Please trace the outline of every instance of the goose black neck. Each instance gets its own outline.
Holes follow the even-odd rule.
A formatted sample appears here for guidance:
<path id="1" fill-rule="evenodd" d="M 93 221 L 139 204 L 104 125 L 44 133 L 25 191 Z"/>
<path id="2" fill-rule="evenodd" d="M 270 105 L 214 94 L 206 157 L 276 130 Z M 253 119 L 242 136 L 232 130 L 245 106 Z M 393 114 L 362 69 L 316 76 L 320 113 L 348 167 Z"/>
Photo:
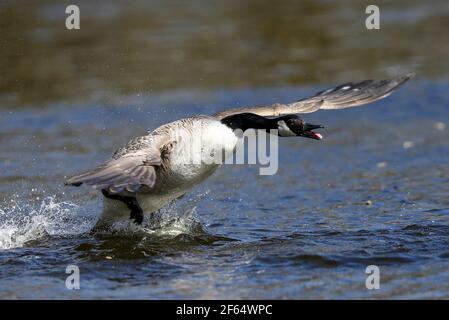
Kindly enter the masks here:
<path id="1" fill-rule="evenodd" d="M 278 120 L 284 120 L 285 117 L 274 118 L 272 119 L 261 116 L 251 113 L 241 113 L 239 114 L 235 114 L 224 118 L 220 121 L 233 130 L 240 129 L 244 131 L 248 129 L 263 129 L 267 130 L 274 129 L 278 129 Z"/>

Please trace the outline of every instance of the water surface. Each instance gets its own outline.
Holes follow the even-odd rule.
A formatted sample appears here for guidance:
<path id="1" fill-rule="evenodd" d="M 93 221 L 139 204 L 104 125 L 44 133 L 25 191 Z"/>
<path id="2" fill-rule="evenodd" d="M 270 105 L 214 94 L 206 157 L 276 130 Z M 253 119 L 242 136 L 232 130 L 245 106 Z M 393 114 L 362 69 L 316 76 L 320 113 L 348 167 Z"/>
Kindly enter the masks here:
<path id="1" fill-rule="evenodd" d="M 277 299 L 348 298 L 449 298 L 449 134 L 449 113 L 447 24 L 449 11 L 446 1 L 435 1 L 433 5 L 417 1 L 381 2 L 384 29 L 372 34 L 363 29 L 363 6 L 355 2 L 319 1 L 291 2 L 239 1 L 220 8 L 205 2 L 139 2 L 127 7 L 113 1 L 107 4 L 79 1 L 84 19 L 79 33 L 66 33 L 59 13 L 62 6 L 45 0 L 39 5 L 1 3 L 0 100 L 0 298 L 66 298 L 129 298 L 142 299 L 181 298 Z M 391 97 L 367 107 L 336 112 L 321 111 L 304 117 L 308 122 L 325 124 L 323 142 L 296 138 L 280 139 L 279 172 L 272 176 L 258 176 L 258 166 L 225 166 L 181 201 L 162 210 L 157 231 L 124 225 L 112 234 L 93 234 L 89 232 L 101 210 L 101 198 L 93 189 L 63 187 L 64 178 L 106 160 L 118 146 L 158 125 L 197 113 L 211 114 L 225 107 L 289 102 L 344 81 L 387 77 L 414 70 L 419 75 Z M 65 270 L 69 263 L 80 267 L 82 289 L 71 291 L 65 288 Z M 365 289 L 365 268 L 370 265 L 380 266 L 381 290 Z"/>

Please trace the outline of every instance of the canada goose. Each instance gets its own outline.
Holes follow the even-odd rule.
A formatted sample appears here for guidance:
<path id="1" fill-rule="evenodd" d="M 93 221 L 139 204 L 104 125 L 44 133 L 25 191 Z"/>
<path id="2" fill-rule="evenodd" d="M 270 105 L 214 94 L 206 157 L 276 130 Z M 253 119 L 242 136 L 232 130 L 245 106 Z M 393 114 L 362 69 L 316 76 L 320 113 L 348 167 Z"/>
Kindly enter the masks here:
<path id="1" fill-rule="evenodd" d="M 312 131 L 323 126 L 305 123 L 297 114 L 309 113 L 322 109 L 341 109 L 363 105 L 383 98 L 389 95 L 397 88 L 411 78 L 413 73 L 396 79 L 379 81 L 367 80 L 356 83 L 346 83 L 304 99 L 288 104 L 275 104 L 270 106 L 246 107 L 226 110 L 210 116 L 195 116 L 165 124 L 144 136 L 134 138 L 115 152 L 111 159 L 92 170 L 72 177 L 66 181 L 66 185 L 79 186 L 84 183 L 101 190 L 104 196 L 104 207 L 96 228 L 106 227 L 115 221 L 129 217 L 139 224 L 143 222 L 144 214 L 152 214 L 168 203 L 184 195 L 193 187 L 206 179 L 220 166 L 216 163 L 192 163 L 186 156 L 194 138 L 198 137 L 200 149 L 195 150 L 196 153 L 223 151 L 227 154 L 232 154 L 239 138 L 233 130 L 262 129 L 277 129 L 278 136 L 300 136 L 318 140 L 322 139 L 321 135 Z"/>

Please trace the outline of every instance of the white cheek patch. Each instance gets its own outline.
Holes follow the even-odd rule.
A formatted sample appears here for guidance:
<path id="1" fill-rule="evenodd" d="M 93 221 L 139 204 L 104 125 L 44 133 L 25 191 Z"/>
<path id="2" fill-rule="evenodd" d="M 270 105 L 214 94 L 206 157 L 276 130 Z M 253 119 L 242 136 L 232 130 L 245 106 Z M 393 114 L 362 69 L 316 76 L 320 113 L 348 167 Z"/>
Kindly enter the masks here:
<path id="1" fill-rule="evenodd" d="M 284 120 L 282 120 L 277 122 L 278 126 L 279 135 L 283 137 L 296 136 L 297 136 L 287 125 Z"/>

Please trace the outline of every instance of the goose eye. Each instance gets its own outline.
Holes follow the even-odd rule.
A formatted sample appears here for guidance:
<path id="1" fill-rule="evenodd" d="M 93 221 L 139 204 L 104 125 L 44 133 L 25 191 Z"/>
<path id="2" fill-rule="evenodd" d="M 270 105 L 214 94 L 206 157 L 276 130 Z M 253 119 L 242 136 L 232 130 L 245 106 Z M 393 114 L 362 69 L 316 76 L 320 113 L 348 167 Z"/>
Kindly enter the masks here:
<path id="1" fill-rule="evenodd" d="M 292 126 L 297 128 L 302 131 L 305 129 L 305 122 L 301 119 L 292 119 L 291 118 L 290 123 Z"/>

